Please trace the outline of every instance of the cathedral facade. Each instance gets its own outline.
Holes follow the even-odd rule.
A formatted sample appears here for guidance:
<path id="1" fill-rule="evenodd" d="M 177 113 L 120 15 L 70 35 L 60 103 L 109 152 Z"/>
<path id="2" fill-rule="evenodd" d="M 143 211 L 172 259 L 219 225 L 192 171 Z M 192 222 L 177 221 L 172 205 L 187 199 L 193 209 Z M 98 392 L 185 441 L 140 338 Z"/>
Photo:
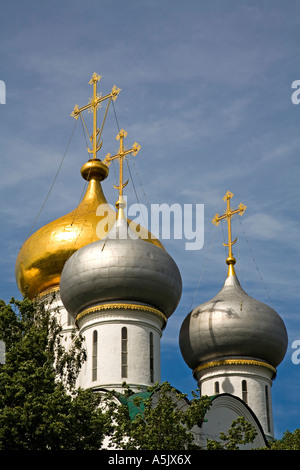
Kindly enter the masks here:
<path id="1" fill-rule="evenodd" d="M 100 102 L 115 100 L 120 90 L 114 87 L 110 93 L 100 98 L 97 92 L 98 75 L 94 74 L 90 83 L 93 88 L 93 97 L 87 106 L 74 108 L 73 115 L 77 120 L 88 107 L 93 113 L 93 132 L 91 136 L 90 160 L 81 167 L 81 174 L 88 183 L 87 190 L 80 204 L 70 213 L 42 227 L 24 242 L 16 261 L 16 280 L 21 293 L 27 293 L 30 298 L 38 297 L 51 304 L 63 328 L 67 340 L 76 327 L 84 338 L 88 358 L 78 376 L 78 386 L 98 390 L 121 390 L 124 381 L 134 390 L 143 390 L 161 380 L 160 367 L 161 362 L 160 343 L 163 332 L 180 302 L 182 287 L 181 275 L 175 262 L 157 238 L 140 226 L 136 231 L 134 224 L 125 218 L 123 191 L 127 183 L 123 179 L 123 160 L 139 151 L 140 146 L 136 143 L 127 151 L 124 145 L 125 131 L 121 130 L 117 137 L 120 143 L 119 152 L 113 156 L 109 154 L 101 161 L 98 157 L 101 134 L 97 126 L 97 112 Z M 180 349 L 184 360 L 192 372 L 201 394 L 211 396 L 212 405 L 201 428 L 195 431 L 196 438 L 205 446 L 206 437 L 217 439 L 220 431 L 226 432 L 235 418 L 242 416 L 256 428 L 257 436 L 252 447 L 263 447 L 274 435 L 271 390 L 277 367 L 284 357 L 287 346 L 287 334 L 283 321 L 274 310 L 249 296 L 242 288 L 234 270 L 235 260 L 232 253 L 231 218 L 235 213 L 244 213 L 245 205 L 234 211 L 230 207 L 231 192 L 226 194 L 227 210 L 223 216 L 214 218 L 216 223 L 224 217 L 228 223 L 228 273 L 223 286 L 213 299 L 207 301 L 188 314 L 182 325 L 179 336 Z M 115 211 L 107 204 L 100 182 L 108 176 L 110 163 L 115 159 L 119 162 L 118 198 Z M 105 207 L 105 211 L 99 217 L 99 207 Z M 105 223 L 98 225 L 102 218 Z"/>

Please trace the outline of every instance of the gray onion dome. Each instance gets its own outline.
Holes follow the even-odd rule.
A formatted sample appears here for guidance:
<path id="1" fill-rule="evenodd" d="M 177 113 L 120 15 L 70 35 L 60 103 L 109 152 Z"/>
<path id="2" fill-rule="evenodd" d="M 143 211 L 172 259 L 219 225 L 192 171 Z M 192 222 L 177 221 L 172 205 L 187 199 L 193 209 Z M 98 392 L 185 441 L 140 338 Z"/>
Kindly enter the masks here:
<path id="1" fill-rule="evenodd" d="M 288 341 L 286 328 L 283 321 L 275 310 L 251 297 L 244 291 L 235 275 L 229 275 L 221 291 L 211 300 L 197 307 L 185 318 L 180 331 L 180 347 L 183 358 L 189 367 L 193 369 L 208 362 L 232 358 L 250 358 L 266 362 L 276 368 L 283 359 L 286 353 Z"/>
<path id="2" fill-rule="evenodd" d="M 130 229 L 125 219 L 118 219 L 113 229 L 106 238 L 92 243 L 76 251 L 65 264 L 61 276 L 60 287 L 61 299 L 67 311 L 75 317 L 85 309 L 107 302 L 125 301 L 146 304 L 158 309 L 168 318 L 175 310 L 180 300 L 182 289 L 182 281 L 178 267 L 170 255 L 164 249 L 137 237 Z"/>

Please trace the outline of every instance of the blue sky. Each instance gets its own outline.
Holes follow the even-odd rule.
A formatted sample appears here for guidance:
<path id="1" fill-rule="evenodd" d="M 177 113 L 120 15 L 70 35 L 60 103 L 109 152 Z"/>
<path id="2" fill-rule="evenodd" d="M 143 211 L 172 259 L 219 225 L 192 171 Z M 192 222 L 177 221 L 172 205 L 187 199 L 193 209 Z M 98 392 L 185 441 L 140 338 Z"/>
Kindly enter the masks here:
<path id="1" fill-rule="evenodd" d="M 273 406 L 276 437 L 300 427 L 300 366 L 292 362 L 293 342 L 300 339 L 299 296 L 299 194 L 300 105 L 292 104 L 292 81 L 300 79 L 299 60 L 300 1 L 170 0 L 92 0 L 12 1 L 0 0 L 0 79 L 6 83 L 6 104 L 0 104 L 0 145 L 1 153 L 0 196 L 1 248 L 0 297 L 7 301 L 13 296 L 21 298 L 15 283 L 14 268 L 18 251 L 29 234 L 54 179 L 73 129 L 74 121 L 70 116 L 75 104 L 84 105 L 91 96 L 90 78 L 94 71 L 102 75 L 98 90 L 106 94 L 115 83 L 122 90 L 115 104 L 118 124 L 128 132 L 127 146 L 136 141 L 141 144 L 141 152 L 129 162 L 134 182 L 125 187 L 129 203 L 147 203 L 204 204 L 204 247 L 197 251 L 185 250 L 185 240 L 164 240 L 164 244 L 179 266 L 183 280 L 183 294 L 179 306 L 169 321 L 162 340 L 162 378 L 188 394 L 197 385 L 181 357 L 178 344 L 180 325 L 190 309 L 210 299 L 221 289 L 226 276 L 225 253 L 221 225 L 217 228 L 210 222 L 214 215 L 225 210 L 224 195 L 229 189 L 234 194 L 233 207 L 242 202 L 248 207 L 245 214 L 234 222 L 233 229 L 239 240 L 234 247 L 239 280 L 248 294 L 274 307 L 286 324 L 289 336 L 289 346 L 273 386 Z M 85 182 L 80 175 L 80 167 L 88 158 L 82 130 L 78 125 L 50 195 L 33 230 L 72 210 L 79 202 Z M 111 108 L 103 136 L 103 156 L 116 150 L 117 123 Z M 102 185 L 108 201 L 114 204 L 116 197 L 112 172 Z"/>

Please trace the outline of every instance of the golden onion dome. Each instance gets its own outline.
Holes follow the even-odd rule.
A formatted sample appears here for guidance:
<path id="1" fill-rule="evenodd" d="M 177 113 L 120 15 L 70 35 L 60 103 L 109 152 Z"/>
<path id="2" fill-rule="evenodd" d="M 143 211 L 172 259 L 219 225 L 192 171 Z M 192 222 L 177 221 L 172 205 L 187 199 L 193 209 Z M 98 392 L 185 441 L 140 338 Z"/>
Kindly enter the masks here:
<path id="1" fill-rule="evenodd" d="M 117 213 L 107 202 L 102 189 L 100 181 L 106 178 L 108 174 L 108 167 L 97 159 L 92 159 L 83 165 L 81 172 L 83 178 L 89 181 L 85 195 L 77 208 L 71 212 L 53 221 L 39 229 L 26 240 L 21 248 L 17 258 L 15 272 L 18 287 L 22 294 L 26 294 L 30 298 L 46 293 L 50 290 L 59 288 L 61 273 L 65 263 L 75 251 L 95 241 L 104 238 L 116 222 Z M 162 248 L 160 241 L 144 228 L 130 221 L 141 238 Z M 99 211 L 99 205 L 104 205 L 105 209 Z"/>

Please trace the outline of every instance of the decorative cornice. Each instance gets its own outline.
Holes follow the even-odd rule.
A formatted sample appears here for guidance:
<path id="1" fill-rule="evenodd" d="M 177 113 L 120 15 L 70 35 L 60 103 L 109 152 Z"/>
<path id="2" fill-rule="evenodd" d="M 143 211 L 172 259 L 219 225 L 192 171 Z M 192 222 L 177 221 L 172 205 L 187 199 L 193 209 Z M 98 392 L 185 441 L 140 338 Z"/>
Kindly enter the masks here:
<path id="1" fill-rule="evenodd" d="M 223 359 L 225 360 L 221 360 L 208 362 L 197 367 L 193 370 L 193 375 L 197 374 L 196 373 L 206 369 L 222 366 L 233 365 L 251 365 L 255 366 L 264 367 L 271 370 L 276 376 L 277 372 L 275 368 L 266 362 L 248 359 Z"/>
<path id="2" fill-rule="evenodd" d="M 77 315 L 75 321 L 76 323 L 81 318 L 87 315 L 95 312 L 99 312 L 103 310 L 118 310 L 122 309 L 131 310 L 137 310 L 152 313 L 158 316 L 163 319 L 165 324 L 167 323 L 167 317 L 159 310 L 149 306 L 137 304 L 123 303 L 109 303 L 107 304 L 103 304 L 93 307 L 87 309 L 83 311 Z"/>
<path id="3" fill-rule="evenodd" d="M 40 293 L 39 293 L 37 297 L 40 298 L 42 298 L 50 294 L 54 293 L 59 292 L 60 289 L 59 286 L 52 286 L 54 287 L 50 287 L 46 289 Z"/>

